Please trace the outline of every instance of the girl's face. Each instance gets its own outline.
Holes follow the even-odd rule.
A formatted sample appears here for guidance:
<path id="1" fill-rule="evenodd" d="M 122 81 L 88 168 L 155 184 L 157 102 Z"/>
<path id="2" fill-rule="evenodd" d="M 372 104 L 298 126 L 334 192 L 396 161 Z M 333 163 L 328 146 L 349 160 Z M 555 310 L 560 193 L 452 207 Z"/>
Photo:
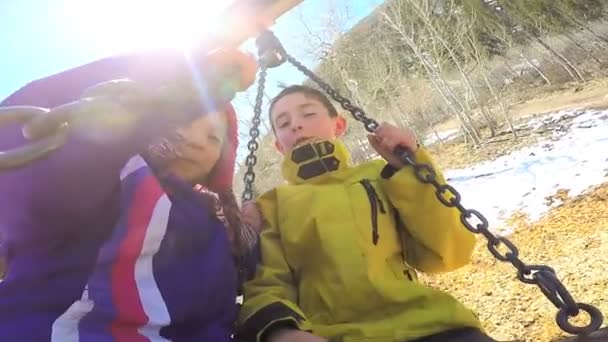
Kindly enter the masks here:
<path id="1" fill-rule="evenodd" d="M 225 116 L 217 113 L 209 113 L 193 122 L 187 127 L 177 129 L 177 134 L 181 137 L 180 141 L 176 147 L 176 157 L 172 159 L 168 162 L 164 171 L 172 174 L 180 178 L 193 184 L 205 184 L 207 179 L 213 168 L 220 158 L 223 147 L 226 141 L 227 131 L 227 124 Z"/>

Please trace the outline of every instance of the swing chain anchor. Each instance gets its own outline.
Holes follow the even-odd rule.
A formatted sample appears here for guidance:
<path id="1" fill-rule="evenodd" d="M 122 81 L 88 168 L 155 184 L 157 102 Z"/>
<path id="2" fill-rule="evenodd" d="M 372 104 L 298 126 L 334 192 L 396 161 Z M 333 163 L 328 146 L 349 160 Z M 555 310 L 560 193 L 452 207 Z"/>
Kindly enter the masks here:
<path id="1" fill-rule="evenodd" d="M 282 44 L 279 39 L 275 36 L 273 32 L 269 30 L 263 30 L 260 34 L 256 40 L 257 50 L 258 48 L 259 64 L 263 67 L 268 68 L 272 68 L 277 67 L 285 63 L 286 59 L 286 52 Z"/>
<path id="2" fill-rule="evenodd" d="M 498 237 L 489 230 L 488 220 L 477 210 L 465 208 L 461 203 L 461 195 L 455 188 L 448 184 L 440 184 L 437 179 L 435 170 L 429 165 L 417 163 L 411 152 L 404 148 L 398 147 L 394 152 L 400 159 L 404 165 L 413 167 L 416 177 L 420 182 L 432 185 L 435 189 L 436 197 L 444 206 L 459 209 L 461 222 L 471 233 L 483 235 L 487 240 L 487 248 L 495 258 L 503 262 L 510 262 L 517 270 L 518 279 L 524 283 L 537 285 L 541 291 L 558 309 L 556 320 L 557 325 L 564 331 L 571 334 L 585 336 L 596 331 L 603 325 L 603 315 L 596 307 L 588 304 L 576 302 L 563 284 L 557 277 L 555 271 L 550 267 L 543 265 L 528 265 L 519 258 L 519 251 L 515 244 L 505 237 Z M 354 104 L 296 59 L 281 49 L 285 59 L 297 69 L 314 82 L 344 109 L 351 113 L 354 119 L 362 123 L 368 132 L 373 133 L 379 126 L 377 121 L 367 116 L 364 110 Z M 585 312 L 591 317 L 587 325 L 577 326 L 570 323 L 569 319 L 578 315 L 581 311 Z M 509 250 L 502 255 L 498 249 L 502 244 Z"/>

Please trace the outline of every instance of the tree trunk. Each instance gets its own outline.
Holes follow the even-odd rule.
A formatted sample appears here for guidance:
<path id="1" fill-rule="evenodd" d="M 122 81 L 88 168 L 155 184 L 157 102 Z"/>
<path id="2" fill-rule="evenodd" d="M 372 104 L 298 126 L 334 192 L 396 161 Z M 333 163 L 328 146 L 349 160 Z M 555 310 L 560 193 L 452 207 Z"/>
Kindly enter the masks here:
<path id="1" fill-rule="evenodd" d="M 556 51 L 545 42 L 539 37 L 535 37 L 536 41 L 554 56 L 565 64 L 570 71 L 570 75 L 572 75 L 574 79 L 581 83 L 585 82 L 584 78 L 574 65 L 566 58 L 561 54 Z"/>
<path id="2" fill-rule="evenodd" d="M 491 136 L 495 136 L 496 123 L 483 108 L 476 92 L 467 74 L 466 74 L 452 48 L 435 28 L 429 20 L 425 17 L 416 3 L 410 0 L 410 3 L 418 16 L 425 24 L 428 29 L 447 51 L 453 63 L 456 67 L 462 79 L 465 83 L 473 98 L 475 104 L 482 114 L 491 132 Z"/>
<path id="3" fill-rule="evenodd" d="M 483 66 L 482 69 L 482 76 L 489 90 L 496 101 L 499 105 L 502 111 L 503 115 L 503 117 L 508 125 L 513 135 L 517 140 L 518 136 L 514 127 L 509 117 L 507 108 L 506 107 L 496 92 L 494 88 L 489 80 L 485 71 L 485 66 Z"/>
<path id="4" fill-rule="evenodd" d="M 564 33 L 564 37 L 573 44 L 586 54 L 589 58 L 593 59 L 598 65 L 602 66 L 603 62 L 596 58 L 592 53 L 579 43 L 570 35 L 568 33 Z"/>
<path id="5" fill-rule="evenodd" d="M 598 34 L 593 30 L 586 24 L 582 22 L 581 22 L 575 17 L 571 15 L 560 9 L 558 9 L 558 12 L 573 23 L 580 29 L 590 34 L 599 41 L 604 49 L 608 49 L 608 39 Z"/>
<path id="6" fill-rule="evenodd" d="M 503 63 L 511 73 L 513 77 L 517 77 L 518 78 L 522 76 L 516 72 L 513 68 L 511 65 L 510 67 L 510 65 L 505 57 L 502 57 L 501 60 Z"/>
<path id="7" fill-rule="evenodd" d="M 554 61 L 560 65 L 568 74 L 572 80 L 576 81 L 577 79 L 573 72 L 571 70 L 563 61 L 552 54 L 550 54 L 550 55 Z M 539 48 L 533 43 L 529 45 L 531 47 L 538 52 L 542 54 L 543 53 L 540 48 Z"/>
<path id="8" fill-rule="evenodd" d="M 547 76 L 533 63 L 523 51 L 523 50 L 524 49 L 520 50 L 520 55 L 525 59 L 529 66 L 531 66 L 543 79 L 548 85 L 551 85 L 551 83 Z"/>
<path id="9" fill-rule="evenodd" d="M 400 23 L 397 23 L 385 13 L 384 17 L 391 28 L 397 31 L 406 45 L 412 50 L 425 70 L 431 82 L 440 95 L 444 100 L 448 106 L 457 117 L 465 134 L 469 136 L 475 145 L 479 145 L 480 141 L 479 137 L 479 133 L 473 124 L 467 123 L 467 118 L 470 123 L 470 118 L 465 112 L 464 108 L 450 89 L 449 86 L 441 76 L 437 74 L 432 65 L 430 65 L 416 43 L 413 40 L 404 30 Z M 454 107 L 456 102 L 459 108 Z"/>
<path id="10" fill-rule="evenodd" d="M 427 110 L 424 113 L 418 112 L 418 114 L 421 119 L 425 124 L 432 132 L 436 138 L 442 145 L 446 143 L 445 142 L 441 136 L 439 134 L 435 127 L 426 117 L 428 114 Z"/>

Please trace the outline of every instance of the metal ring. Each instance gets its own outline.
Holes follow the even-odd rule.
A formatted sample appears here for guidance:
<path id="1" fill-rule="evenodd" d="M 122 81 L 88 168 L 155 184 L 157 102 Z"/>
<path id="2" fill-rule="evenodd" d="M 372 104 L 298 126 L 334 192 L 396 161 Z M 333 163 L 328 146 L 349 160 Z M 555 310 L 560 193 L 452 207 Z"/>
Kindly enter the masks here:
<path id="1" fill-rule="evenodd" d="M 26 122 L 24 122 L 22 133 L 25 138 L 32 141 L 41 139 L 55 134 L 59 127 L 63 125 L 69 121 L 71 115 L 75 108 L 81 107 L 85 101 L 90 102 L 90 97 L 85 99 L 71 102 L 55 107 L 43 115 L 37 115 L 31 118 Z"/>
<path id="2" fill-rule="evenodd" d="M 62 146 L 67 140 L 69 128 L 66 123 L 60 125 L 50 134 L 34 141 L 27 143 L 23 146 L 5 151 L 0 151 L 0 171 L 9 170 L 19 168 L 47 155 Z M 0 107 L 0 127 L 16 123 L 24 123 L 49 114 L 49 110 L 45 108 L 32 106 L 11 106 L 7 107 Z M 29 140 L 25 133 L 25 130 L 21 130 L 24 137 Z"/>
<path id="3" fill-rule="evenodd" d="M 8 106 L 6 107 L 0 107 L 0 127 L 6 126 L 10 124 L 19 123 L 24 123 L 38 116 L 48 114 L 50 110 L 46 108 L 39 107 L 33 106 Z"/>
<path id="4" fill-rule="evenodd" d="M 69 131 L 69 127 L 67 123 L 60 126 L 52 135 L 29 143 L 23 146 L 6 151 L 0 151 L 0 171 L 15 169 L 22 167 L 32 162 L 45 156 L 63 146 L 67 140 Z"/>
<path id="5" fill-rule="evenodd" d="M 602 326 L 603 322 L 603 316 L 601 312 L 594 306 L 588 304 L 582 303 L 577 303 L 577 306 L 580 311 L 583 311 L 590 315 L 591 319 L 589 323 L 585 326 L 576 326 L 571 324 L 569 320 L 570 316 L 567 309 L 563 308 L 559 310 L 556 316 L 556 322 L 559 327 L 564 331 L 573 334 L 579 335 L 583 335 L 590 334 L 596 331 Z"/>

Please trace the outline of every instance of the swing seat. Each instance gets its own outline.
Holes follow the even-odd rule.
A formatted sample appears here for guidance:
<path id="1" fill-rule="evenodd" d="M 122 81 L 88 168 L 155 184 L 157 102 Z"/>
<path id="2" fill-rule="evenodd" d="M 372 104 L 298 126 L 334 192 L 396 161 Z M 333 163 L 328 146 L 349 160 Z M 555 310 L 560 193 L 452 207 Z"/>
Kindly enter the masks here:
<path id="1" fill-rule="evenodd" d="M 569 337 L 557 341 L 562 342 L 608 342 L 608 325 L 588 335 L 584 335 Z"/>

